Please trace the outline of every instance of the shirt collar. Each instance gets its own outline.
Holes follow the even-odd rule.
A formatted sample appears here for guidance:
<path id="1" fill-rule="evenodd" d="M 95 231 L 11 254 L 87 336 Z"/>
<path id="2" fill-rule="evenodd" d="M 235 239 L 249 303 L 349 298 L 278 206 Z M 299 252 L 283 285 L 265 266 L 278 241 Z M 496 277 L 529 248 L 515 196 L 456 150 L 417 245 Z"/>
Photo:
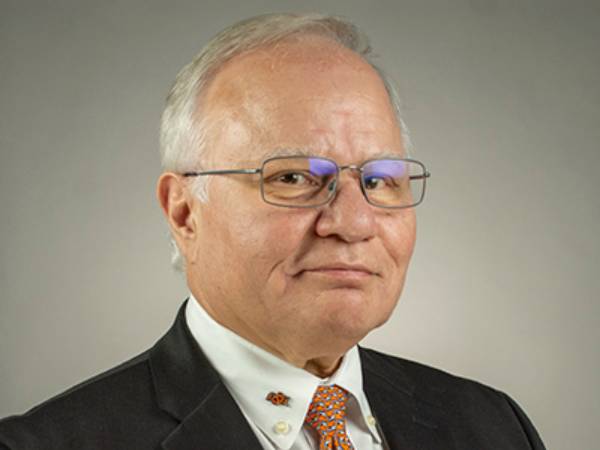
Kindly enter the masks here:
<path id="1" fill-rule="evenodd" d="M 248 420 L 252 422 L 279 448 L 287 450 L 292 446 L 303 426 L 305 417 L 317 386 L 321 384 L 338 384 L 350 393 L 350 402 L 355 402 L 358 408 L 349 408 L 349 414 L 355 415 L 354 420 L 359 426 L 367 428 L 377 442 L 381 442 L 378 434 L 372 422 L 370 409 L 362 387 L 362 369 L 356 345 L 345 354 L 337 371 L 330 378 L 322 379 L 281 359 L 248 341 L 216 322 L 200 305 L 191 294 L 186 309 L 186 319 L 189 329 L 210 362 L 220 375 L 231 394 Z M 276 405 L 266 399 L 269 393 L 280 392 L 289 398 L 287 404 Z"/>

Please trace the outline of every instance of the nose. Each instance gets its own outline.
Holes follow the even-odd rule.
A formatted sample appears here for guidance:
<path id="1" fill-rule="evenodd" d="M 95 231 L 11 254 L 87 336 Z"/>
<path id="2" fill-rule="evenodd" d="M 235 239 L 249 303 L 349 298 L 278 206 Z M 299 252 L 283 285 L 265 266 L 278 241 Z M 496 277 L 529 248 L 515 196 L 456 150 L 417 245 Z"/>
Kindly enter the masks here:
<path id="1" fill-rule="evenodd" d="M 376 227 L 375 207 L 368 203 L 362 192 L 359 179 L 350 171 L 339 176 L 337 190 L 334 199 L 323 207 L 317 219 L 315 230 L 318 236 L 323 237 L 337 236 L 345 242 L 352 243 L 370 239 L 375 235 Z"/>

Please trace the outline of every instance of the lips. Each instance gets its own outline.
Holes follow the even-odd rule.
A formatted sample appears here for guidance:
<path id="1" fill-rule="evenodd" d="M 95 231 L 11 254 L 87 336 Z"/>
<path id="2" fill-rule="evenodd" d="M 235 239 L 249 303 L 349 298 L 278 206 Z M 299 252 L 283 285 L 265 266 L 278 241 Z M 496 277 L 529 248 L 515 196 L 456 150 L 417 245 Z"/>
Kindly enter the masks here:
<path id="1" fill-rule="evenodd" d="M 312 265 L 301 269 L 298 273 L 298 275 L 305 273 L 311 273 L 335 276 L 379 276 L 378 272 L 365 265 L 359 264 L 351 264 L 340 262 L 332 262 L 328 263 L 323 263 L 312 266 Z"/>

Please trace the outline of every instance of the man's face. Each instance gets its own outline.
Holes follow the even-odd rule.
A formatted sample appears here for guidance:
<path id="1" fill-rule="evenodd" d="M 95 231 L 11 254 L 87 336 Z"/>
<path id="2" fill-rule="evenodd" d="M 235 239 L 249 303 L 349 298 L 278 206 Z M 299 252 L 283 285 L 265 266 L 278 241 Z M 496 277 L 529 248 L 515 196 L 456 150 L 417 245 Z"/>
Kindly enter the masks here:
<path id="1" fill-rule="evenodd" d="M 335 199 L 327 205 L 316 208 L 283 208 L 267 204 L 261 200 L 258 175 L 212 176 L 208 188 L 209 202 L 195 204 L 191 214 L 198 228 L 194 240 L 184 251 L 188 261 L 188 282 L 193 293 L 217 321 L 260 346 L 292 362 L 333 354 L 341 354 L 389 317 L 401 292 L 415 240 L 415 218 L 413 209 L 390 210 L 371 206 L 363 196 L 356 173 L 344 171 L 340 178 Z M 203 112 L 208 119 L 208 153 L 202 168 L 211 169 L 260 167 L 263 160 L 281 151 L 293 154 L 297 151 L 334 159 L 339 165 L 360 164 L 367 159 L 390 154 L 405 156 L 401 134 L 382 81 L 372 69 L 356 55 L 321 38 L 310 37 L 236 57 L 222 68 L 211 84 L 202 100 Z"/>

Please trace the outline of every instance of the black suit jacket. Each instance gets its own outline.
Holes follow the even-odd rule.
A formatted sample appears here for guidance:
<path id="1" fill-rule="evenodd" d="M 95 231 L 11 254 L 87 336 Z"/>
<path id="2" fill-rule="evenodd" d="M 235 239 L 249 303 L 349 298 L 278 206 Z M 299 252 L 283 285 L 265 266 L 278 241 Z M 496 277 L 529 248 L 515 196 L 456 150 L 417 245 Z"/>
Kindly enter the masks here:
<path id="1" fill-rule="evenodd" d="M 13 416 L 0 421 L 0 449 L 24 450 L 33 449 L 78 449 L 131 450 L 140 449 L 191 450 L 262 450 L 244 417 L 216 372 L 203 355 L 186 324 L 183 304 L 173 326 L 150 350 L 47 401 L 21 416 Z M 544 449 L 543 444 L 531 423 L 517 405 L 506 395 L 488 387 L 419 364 L 361 348 L 360 354 L 364 378 L 364 388 L 370 404 L 390 448 L 396 450 L 507 450 Z"/>

